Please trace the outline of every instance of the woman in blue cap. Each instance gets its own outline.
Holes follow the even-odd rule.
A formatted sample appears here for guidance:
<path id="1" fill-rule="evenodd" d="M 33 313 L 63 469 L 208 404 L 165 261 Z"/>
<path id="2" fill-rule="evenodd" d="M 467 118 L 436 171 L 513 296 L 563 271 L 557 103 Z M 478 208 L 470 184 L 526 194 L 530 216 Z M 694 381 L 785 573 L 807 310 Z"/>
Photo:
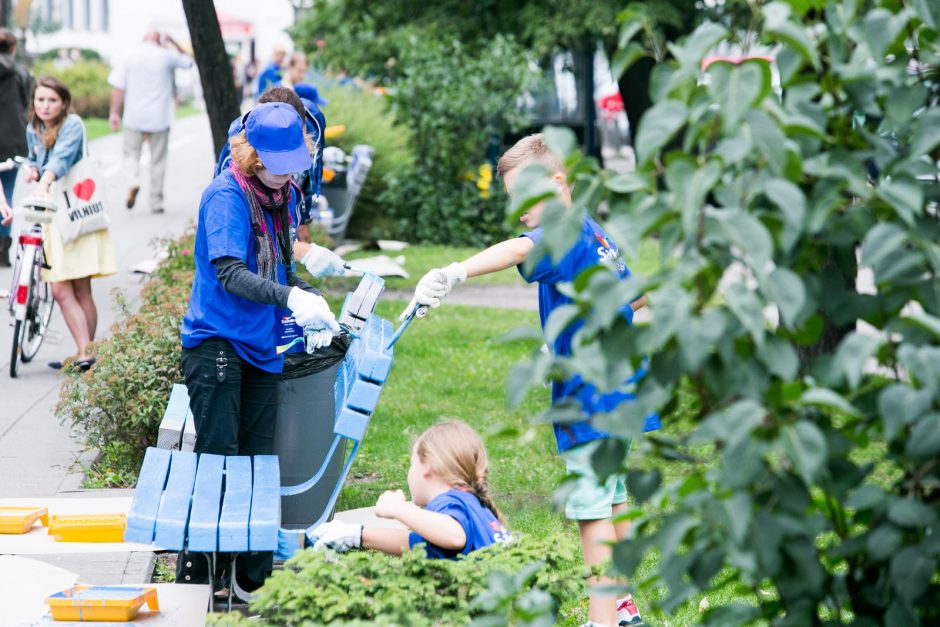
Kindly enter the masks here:
<path id="1" fill-rule="evenodd" d="M 291 218 L 293 207 L 300 200 L 290 184 L 291 174 L 310 168 L 312 147 L 304 131 L 304 123 L 294 108 L 284 103 L 266 103 L 255 108 L 248 116 L 243 130 L 230 139 L 232 161 L 204 191 L 200 205 L 195 247 L 196 272 L 188 311 L 181 322 L 182 366 L 197 433 L 195 452 L 228 455 L 272 454 L 279 375 L 283 367 L 283 356 L 276 353 L 280 309 L 289 310 L 297 324 L 306 328 L 315 347 L 327 346 L 339 327 L 325 300 L 292 272 Z M 243 555 L 238 561 L 237 575 L 240 588 L 250 591 L 260 586 L 271 571 L 271 553 Z M 182 583 L 207 583 L 209 574 L 204 556 L 183 554 L 179 558 L 177 580 Z"/>

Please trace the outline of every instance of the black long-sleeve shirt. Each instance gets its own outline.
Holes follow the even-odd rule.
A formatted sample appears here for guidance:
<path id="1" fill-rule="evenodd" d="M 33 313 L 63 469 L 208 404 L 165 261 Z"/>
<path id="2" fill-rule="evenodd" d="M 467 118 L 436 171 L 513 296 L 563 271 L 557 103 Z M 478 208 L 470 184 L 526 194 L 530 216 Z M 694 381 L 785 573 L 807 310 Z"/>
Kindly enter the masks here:
<path id="1" fill-rule="evenodd" d="M 221 257 L 214 262 L 218 278 L 223 288 L 233 294 L 260 304 L 276 305 L 284 309 L 288 309 L 288 298 L 292 287 L 297 287 L 305 291 L 319 295 L 317 290 L 298 277 L 288 268 L 287 273 L 287 284 L 283 285 L 264 278 L 248 270 L 244 261 L 233 257 Z"/>

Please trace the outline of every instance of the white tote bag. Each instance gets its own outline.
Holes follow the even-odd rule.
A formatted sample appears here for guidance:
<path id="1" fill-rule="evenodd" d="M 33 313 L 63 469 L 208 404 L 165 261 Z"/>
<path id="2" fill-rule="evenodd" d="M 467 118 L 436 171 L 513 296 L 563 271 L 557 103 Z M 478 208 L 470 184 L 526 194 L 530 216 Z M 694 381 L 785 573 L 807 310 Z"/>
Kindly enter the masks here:
<path id="1" fill-rule="evenodd" d="M 59 204 L 56 223 L 64 244 L 68 243 L 81 236 L 110 228 L 110 222 L 106 206 L 105 181 L 97 165 L 89 155 L 87 136 L 83 126 L 83 139 L 84 153 L 81 159 L 72 166 L 65 177 L 58 182 L 59 192 L 56 197 Z"/>

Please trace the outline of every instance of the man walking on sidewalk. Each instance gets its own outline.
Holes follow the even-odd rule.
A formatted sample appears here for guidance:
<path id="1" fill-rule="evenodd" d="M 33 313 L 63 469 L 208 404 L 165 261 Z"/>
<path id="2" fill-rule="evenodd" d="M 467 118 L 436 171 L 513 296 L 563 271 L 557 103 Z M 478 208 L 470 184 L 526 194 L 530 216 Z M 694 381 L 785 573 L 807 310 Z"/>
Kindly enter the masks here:
<path id="1" fill-rule="evenodd" d="M 126 178 L 129 184 L 126 208 L 133 209 L 140 187 L 139 176 L 141 152 L 144 141 L 150 142 L 150 210 L 155 213 L 163 213 L 163 187 L 165 174 L 169 128 L 175 115 L 174 80 L 176 68 L 188 68 L 192 66 L 192 60 L 169 35 L 150 30 L 145 35 L 142 45 L 130 53 L 125 60 L 114 67 L 108 80 L 112 88 L 109 122 L 112 130 L 119 130 L 122 123 L 121 110 L 123 105 L 124 142 L 123 147 Z M 164 48 L 163 43 L 170 44 L 177 52 Z"/>

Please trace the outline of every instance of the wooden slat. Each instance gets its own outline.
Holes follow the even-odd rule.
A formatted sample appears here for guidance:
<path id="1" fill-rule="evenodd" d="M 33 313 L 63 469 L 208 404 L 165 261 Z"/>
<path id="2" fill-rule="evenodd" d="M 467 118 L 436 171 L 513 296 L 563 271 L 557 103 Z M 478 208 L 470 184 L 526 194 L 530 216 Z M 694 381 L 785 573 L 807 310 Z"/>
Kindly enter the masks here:
<path id="1" fill-rule="evenodd" d="M 252 479 L 251 458 L 243 456 L 226 456 L 225 461 L 225 490 L 219 526 L 219 551 L 248 551 L 248 523 L 250 511 Z"/>
<path id="2" fill-rule="evenodd" d="M 184 546 L 197 465 L 196 453 L 176 451 L 172 451 L 171 456 L 170 468 L 165 490 L 162 496 L 157 521 L 154 541 L 158 545 L 171 550 L 182 550 Z"/>
<path id="3" fill-rule="evenodd" d="M 200 454 L 193 493 L 193 501 L 188 530 L 187 548 L 191 551 L 214 552 L 218 550 L 219 525 L 225 457 L 220 455 Z"/>
<path id="4" fill-rule="evenodd" d="M 127 515 L 127 524 L 124 537 L 125 541 L 147 544 L 152 542 L 163 489 L 165 485 L 170 462 L 170 451 L 165 449 L 148 447 L 139 475 L 132 503 Z"/>
<path id="5" fill-rule="evenodd" d="M 164 415 L 159 427 L 157 445 L 158 447 L 173 450 L 179 450 L 186 418 L 189 411 L 189 399 L 186 387 L 180 384 L 174 384 L 171 393 Z"/>
<path id="6" fill-rule="evenodd" d="M 278 458 L 274 455 L 260 455 L 253 458 L 254 470 L 250 518 L 249 523 L 249 548 L 253 551 L 273 551 L 277 549 L 278 543 L 278 531 L 280 524 L 280 480 Z"/>

